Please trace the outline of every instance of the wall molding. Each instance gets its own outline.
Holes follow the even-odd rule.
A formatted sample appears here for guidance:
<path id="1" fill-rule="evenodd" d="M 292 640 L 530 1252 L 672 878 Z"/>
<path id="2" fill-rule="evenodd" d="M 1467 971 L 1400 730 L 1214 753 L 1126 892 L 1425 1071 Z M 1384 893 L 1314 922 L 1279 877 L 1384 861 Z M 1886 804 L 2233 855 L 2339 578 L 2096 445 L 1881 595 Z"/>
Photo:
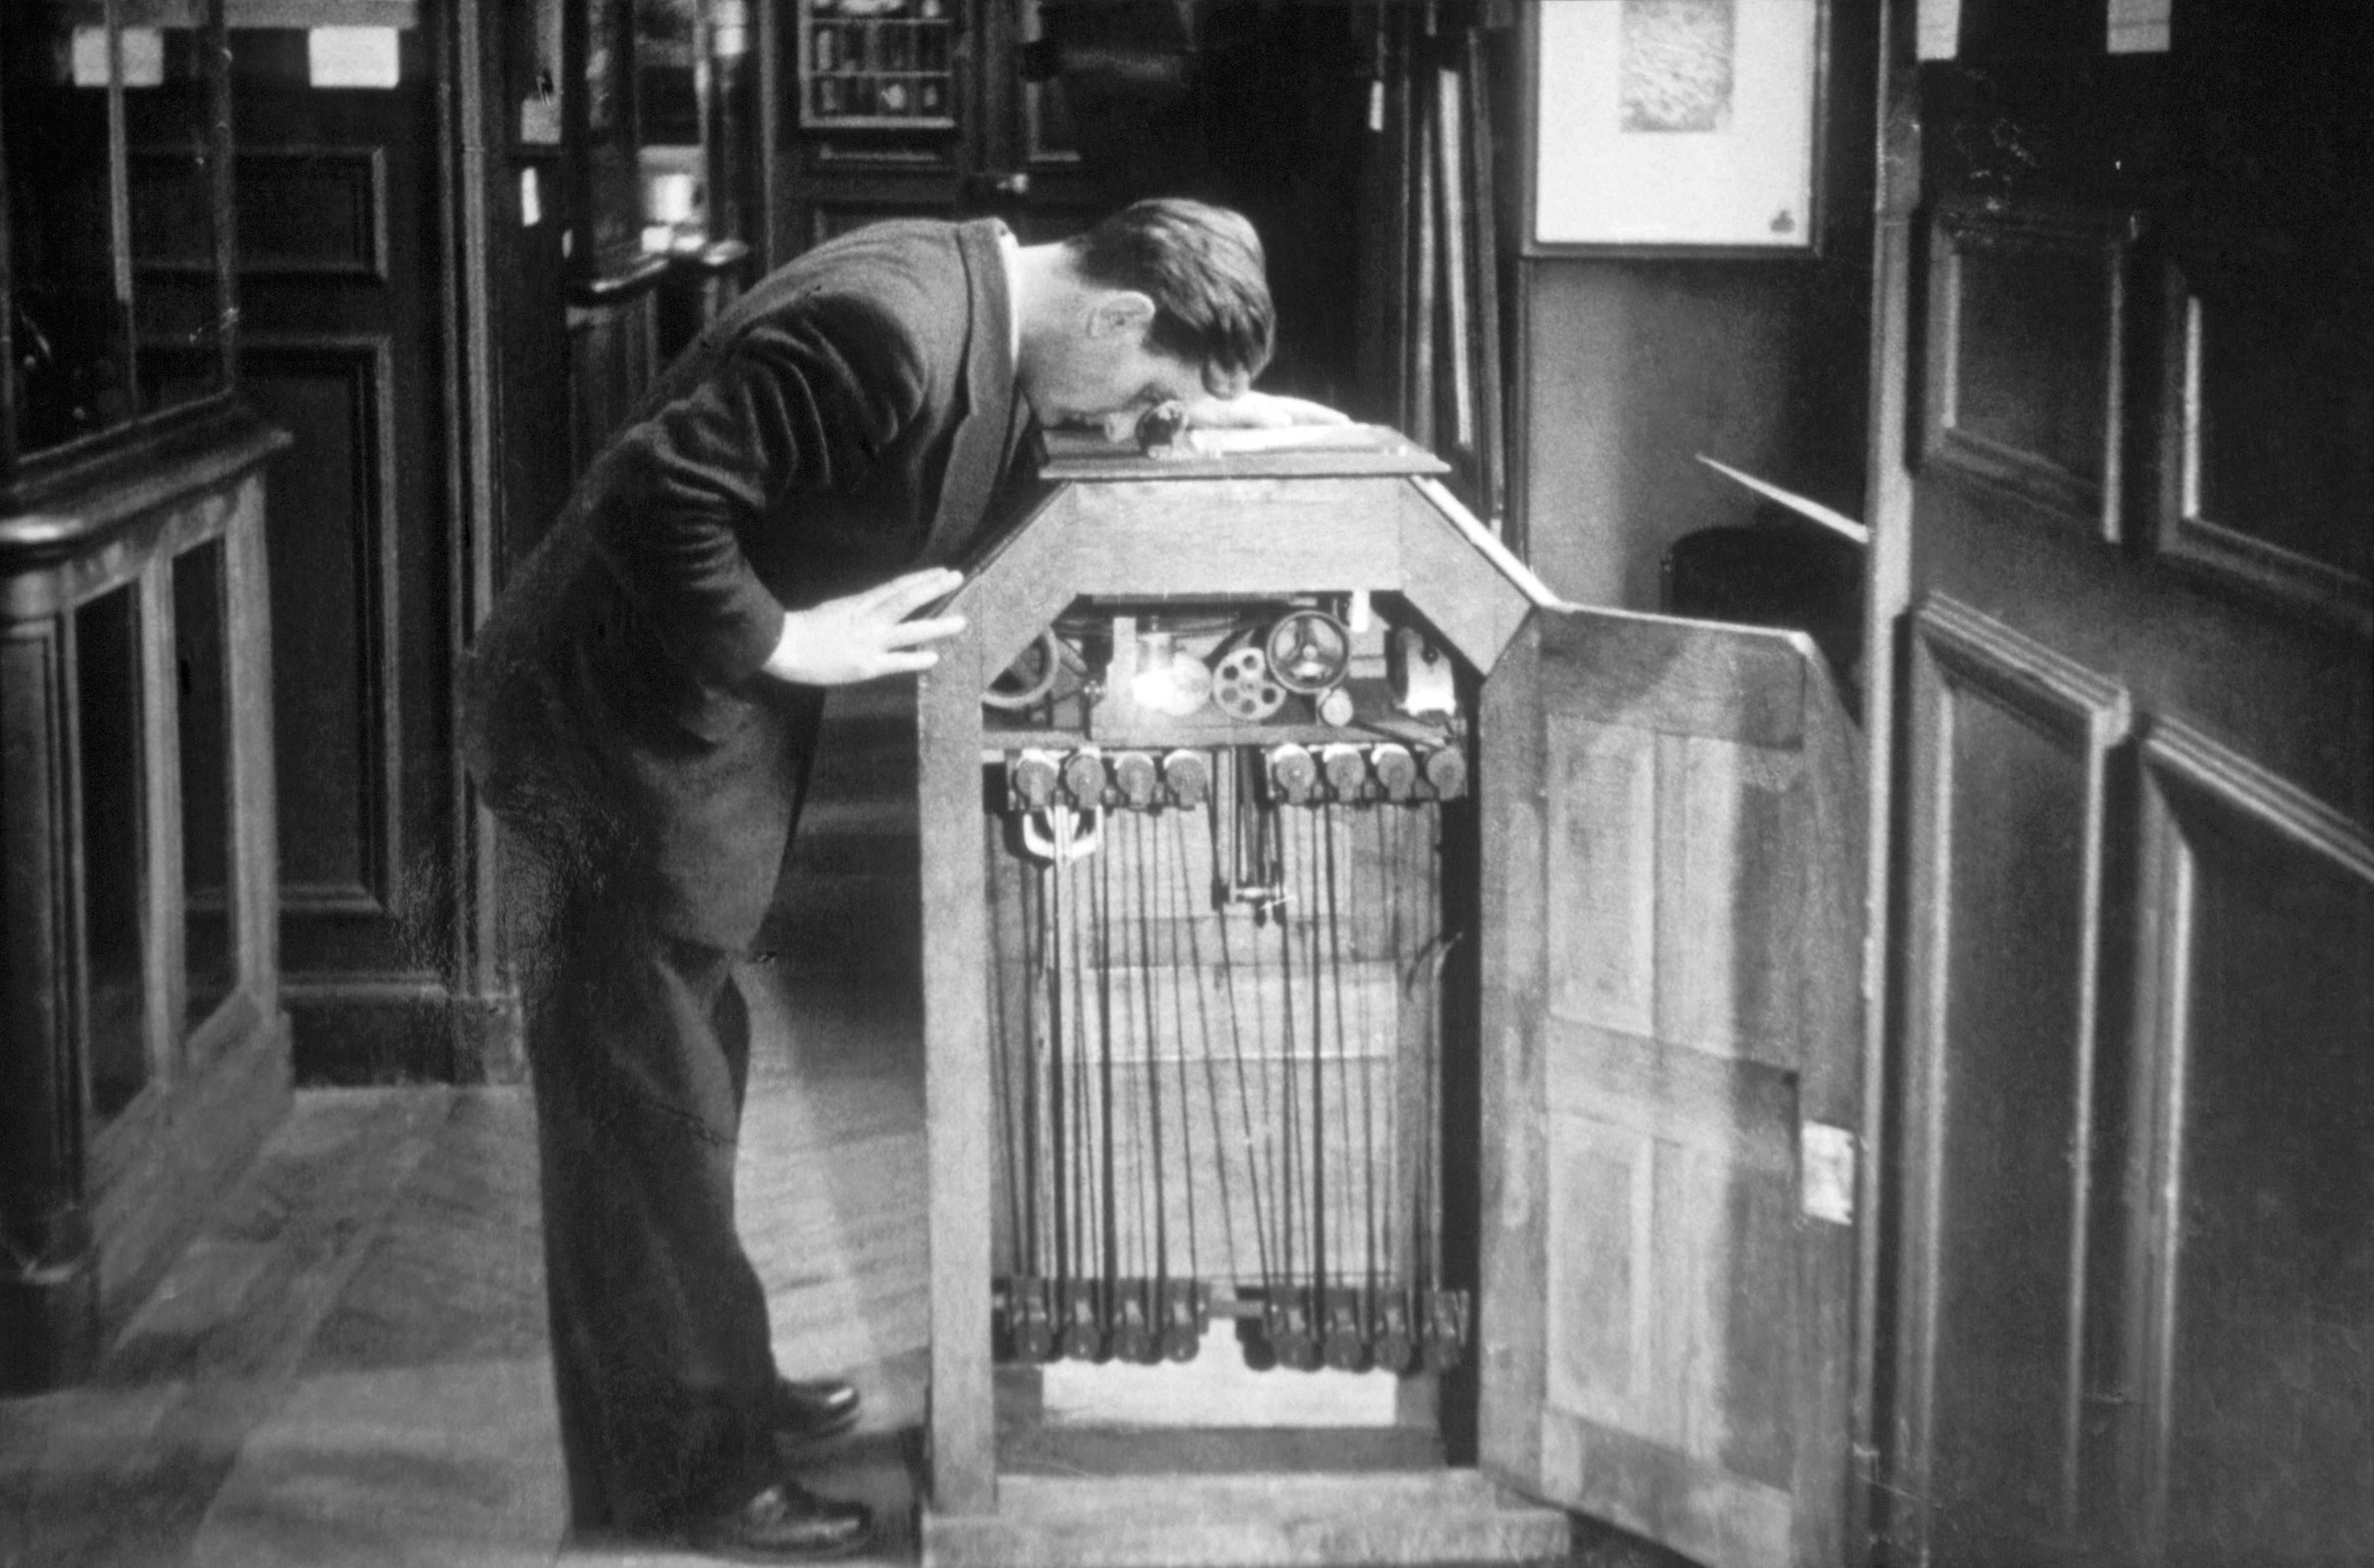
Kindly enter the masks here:
<path id="1" fill-rule="evenodd" d="M 2121 537 L 2124 369 L 2129 260 L 2139 225 L 2133 214 L 1990 201 L 1943 203 L 1931 219 L 1922 457 L 2085 524 L 2089 531 L 2110 543 Z M 2099 290 L 2087 302 L 2098 313 L 2097 385 L 2088 388 L 2088 402 L 2098 402 L 2098 430 L 2079 466 L 1980 426 L 1968 405 L 1965 382 L 1974 353 L 1969 332 L 1974 267 L 2074 264 L 2093 271 Z M 2025 388 L 2005 389 L 2041 401 L 2063 383 L 2067 365 L 2039 365 Z"/>
<path id="2" fill-rule="evenodd" d="M 2204 305 L 2181 266 L 2170 260 L 2163 269 L 2160 468 L 2155 534 L 2161 558 L 2215 579 L 2265 592 L 2339 618 L 2361 630 L 2374 630 L 2374 580 L 2267 540 L 2204 512 L 2205 432 L 2213 414 L 2203 384 L 2205 335 L 2212 330 Z"/>
<path id="3" fill-rule="evenodd" d="M 2123 687 L 1949 595 L 1931 594 L 1913 613 L 1906 852 L 1909 862 L 1899 1164 L 1903 1173 L 1898 1291 L 1896 1475 L 1909 1500 L 1903 1524 L 1915 1541 L 1927 1540 L 1935 1480 L 1939 1316 L 1945 1298 L 1945 1162 L 1957 1020 L 1948 1012 L 1952 959 L 1961 934 L 1955 930 L 1957 731 L 1965 701 L 1983 701 L 2034 730 L 2074 764 L 2080 843 L 2070 1055 L 2073 1139 L 2063 1306 L 2067 1321 L 2059 1423 L 2061 1528 L 2074 1529 L 2082 1506 L 2086 1382 L 2088 1219 L 2094 1208 L 2096 1104 L 2102 1051 L 2102 984 L 2115 756 L 2133 729 L 2133 700 Z"/>
<path id="4" fill-rule="evenodd" d="M 309 334 L 250 332 L 243 338 L 244 378 L 253 383 L 282 374 L 339 377 L 347 387 L 358 458 L 357 510 L 365 525 L 354 552 L 358 663 L 356 690 L 363 732 L 355 740 L 364 796 L 358 809 L 359 882 L 283 881 L 283 916 L 392 916 L 397 870 L 405 859 L 401 810 L 402 733 L 396 659 L 399 633 L 394 348 L 384 334 Z M 272 527 L 300 525 L 283 516 Z"/>
<path id="5" fill-rule="evenodd" d="M 2179 1362 L 2178 1328 L 2187 1226 L 2184 1173 L 2195 1038 L 2195 957 L 2203 902 L 2204 833 L 2218 836 L 2216 824 L 2274 835 L 2319 863 L 2374 892 L 2374 832 L 2182 720 L 2155 717 L 2147 724 L 2140 749 L 2143 789 L 2138 913 L 2134 1149 L 2130 1177 L 2139 1232 L 2125 1262 L 2131 1306 L 2123 1350 L 2142 1417 L 2135 1453 L 2130 1457 L 2144 1556 L 2157 1561 L 2167 1551 Z"/>

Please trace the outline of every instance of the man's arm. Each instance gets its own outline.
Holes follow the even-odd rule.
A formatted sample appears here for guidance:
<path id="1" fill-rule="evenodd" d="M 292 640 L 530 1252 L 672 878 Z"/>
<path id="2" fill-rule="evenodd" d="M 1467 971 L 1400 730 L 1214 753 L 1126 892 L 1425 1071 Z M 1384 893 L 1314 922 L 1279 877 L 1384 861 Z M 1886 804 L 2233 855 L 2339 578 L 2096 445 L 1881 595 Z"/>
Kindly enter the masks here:
<path id="1" fill-rule="evenodd" d="M 1185 406 L 1187 428 L 1279 428 L 1301 425 L 1343 425 L 1350 422 L 1348 416 L 1338 410 L 1306 399 L 1248 390 L 1232 398 L 1202 397 Z"/>
<path id="2" fill-rule="evenodd" d="M 963 578 L 953 569 L 936 568 L 903 575 L 874 589 L 801 610 L 784 612 L 778 642 L 763 666 L 768 674 L 787 681 L 823 686 L 841 685 L 932 667 L 939 655 L 918 645 L 947 637 L 964 629 L 965 619 L 955 615 L 908 621 L 912 611 L 955 590 Z"/>
<path id="3" fill-rule="evenodd" d="M 733 688 L 762 669 L 793 679 L 829 678 L 851 664 L 879 674 L 905 664 L 874 666 L 895 647 L 874 615 L 849 613 L 803 622 L 801 633 L 750 565 L 739 534 L 793 492 L 846 489 L 858 481 L 877 455 L 923 408 L 927 391 L 920 357 L 909 338 L 877 304 L 845 296 L 817 296 L 754 326 L 688 392 L 623 434 L 599 462 L 609 472 L 588 518 L 595 543 L 673 656 L 713 689 Z M 820 642 L 836 634 L 854 639 L 845 658 Z M 833 606 L 799 613 L 812 619 Z"/>
<path id="4" fill-rule="evenodd" d="M 1323 405 L 1296 397 L 1246 391 L 1228 399 L 1206 395 L 1189 402 L 1167 402 L 1150 410 L 1135 407 L 1117 411 L 1092 422 L 1110 442 L 1124 442 L 1134 433 L 1145 439 L 1145 419 L 1162 420 L 1165 432 L 1187 429 L 1282 428 L 1310 425 L 1339 426 L 1350 423 L 1348 416 Z"/>

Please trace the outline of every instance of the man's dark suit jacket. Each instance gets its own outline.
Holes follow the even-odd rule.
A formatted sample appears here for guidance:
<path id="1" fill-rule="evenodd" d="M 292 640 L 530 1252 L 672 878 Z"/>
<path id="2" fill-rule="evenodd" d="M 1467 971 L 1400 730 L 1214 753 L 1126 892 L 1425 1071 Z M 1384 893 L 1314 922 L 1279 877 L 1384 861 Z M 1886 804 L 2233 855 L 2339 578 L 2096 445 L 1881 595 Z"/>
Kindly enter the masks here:
<path id="1" fill-rule="evenodd" d="M 771 898 L 821 710 L 821 692 L 783 684 L 760 671 L 779 635 L 781 613 L 873 585 L 903 570 L 958 559 L 977 535 L 1017 433 L 1008 292 L 996 223 L 886 222 L 826 243 L 776 271 L 738 301 L 659 380 L 632 422 L 587 470 L 559 520 L 521 569 L 479 634 L 465 678 L 464 748 L 491 806 L 551 855 L 631 876 L 665 935 L 734 951 L 748 944 Z"/>

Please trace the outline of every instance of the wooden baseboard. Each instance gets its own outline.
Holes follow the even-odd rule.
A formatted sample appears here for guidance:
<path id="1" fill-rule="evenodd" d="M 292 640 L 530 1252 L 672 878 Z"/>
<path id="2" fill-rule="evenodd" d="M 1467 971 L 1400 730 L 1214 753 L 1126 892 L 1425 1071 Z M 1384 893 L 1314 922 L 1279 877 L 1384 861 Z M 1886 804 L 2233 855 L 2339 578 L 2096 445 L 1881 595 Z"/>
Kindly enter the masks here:
<path id="1" fill-rule="evenodd" d="M 527 1072 L 516 996 L 456 996 L 436 981 L 358 979 L 291 979 L 283 991 L 294 1025 L 295 1081 L 308 1087 L 440 1083 L 461 1085 L 523 1082 Z"/>
<path id="2" fill-rule="evenodd" d="M 1279 1568 L 1351 1562 L 1379 1565 L 1536 1563 L 1561 1561 L 1569 1549 L 1569 1523 L 1564 1513 L 1526 1503 L 1469 1469 L 1311 1474 L 1170 1475 L 1084 1480 L 1001 1475 L 994 1514 L 955 1515 L 924 1510 L 922 1557 L 926 1568 Z"/>
<path id="3" fill-rule="evenodd" d="M 101 1341 L 97 1261 L 87 1253 L 67 1265 L 0 1276 L 0 1397 L 36 1394 L 87 1379 L 96 1363 Z"/>

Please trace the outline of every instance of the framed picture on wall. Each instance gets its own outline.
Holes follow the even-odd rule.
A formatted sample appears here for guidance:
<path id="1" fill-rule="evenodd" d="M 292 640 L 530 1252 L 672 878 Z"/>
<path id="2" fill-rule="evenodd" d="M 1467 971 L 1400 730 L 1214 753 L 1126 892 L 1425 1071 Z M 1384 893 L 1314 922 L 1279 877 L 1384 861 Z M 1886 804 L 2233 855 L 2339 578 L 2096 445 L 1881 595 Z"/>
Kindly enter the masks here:
<path id="1" fill-rule="evenodd" d="M 1531 8 L 1527 242 L 1534 253 L 1632 253 L 1645 251 L 1811 255 L 1818 239 L 1820 146 L 1826 56 L 1826 0 L 1538 0 Z"/>

